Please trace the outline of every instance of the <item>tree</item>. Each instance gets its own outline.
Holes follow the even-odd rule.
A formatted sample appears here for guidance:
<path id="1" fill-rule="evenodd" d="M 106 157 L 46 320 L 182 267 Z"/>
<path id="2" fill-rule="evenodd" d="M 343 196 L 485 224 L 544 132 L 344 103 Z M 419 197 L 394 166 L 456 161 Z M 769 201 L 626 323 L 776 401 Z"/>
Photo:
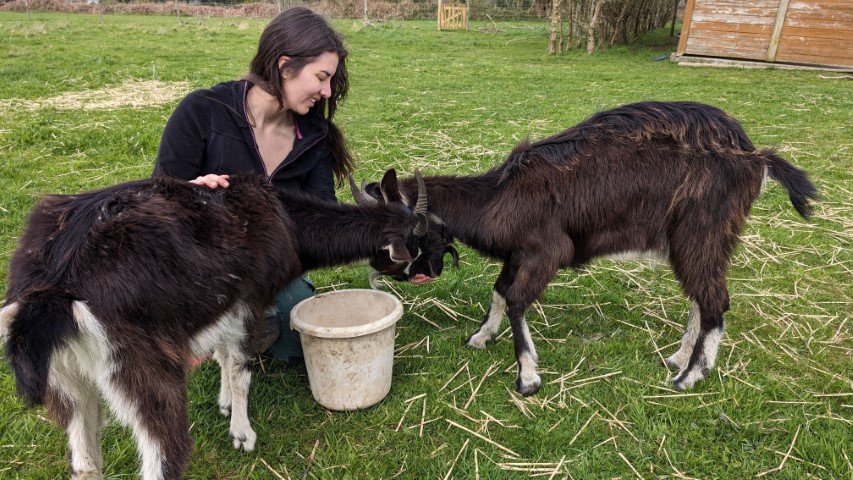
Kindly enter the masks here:
<path id="1" fill-rule="evenodd" d="M 575 46 L 580 49 L 585 44 L 587 52 L 591 54 L 600 49 L 619 44 L 623 45 L 630 44 L 649 31 L 663 26 L 672 19 L 674 24 L 674 12 L 673 7 L 677 8 L 678 0 L 553 0 L 550 15 L 550 32 L 548 48 L 548 54 L 560 53 Z M 567 37 L 562 36 L 564 22 L 569 24 Z"/>

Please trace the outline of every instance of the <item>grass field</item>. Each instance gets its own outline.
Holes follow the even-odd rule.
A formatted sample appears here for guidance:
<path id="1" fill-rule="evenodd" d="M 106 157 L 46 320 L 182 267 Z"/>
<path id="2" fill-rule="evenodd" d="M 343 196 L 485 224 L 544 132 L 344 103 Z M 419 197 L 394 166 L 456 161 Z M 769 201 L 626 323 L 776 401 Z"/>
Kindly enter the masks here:
<path id="1" fill-rule="evenodd" d="M 702 101 L 722 108 L 740 120 L 756 146 L 776 146 L 784 157 L 808 171 L 823 196 L 811 221 L 799 219 L 779 185 L 771 183 L 755 205 L 729 275 L 732 304 L 716 370 L 689 393 L 671 391 L 662 358 L 677 349 L 688 307 L 671 272 L 644 263 L 599 261 L 582 272 L 562 271 L 527 317 L 539 352 L 543 389 L 526 399 L 511 391 L 516 368 L 508 331 L 485 351 L 467 350 L 460 341 L 475 329 L 488 305 L 499 265 L 463 247 L 461 265 L 427 286 L 388 285 L 402 300 L 407 311 L 399 324 L 391 394 L 374 408 L 346 413 L 326 411 L 312 400 L 304 367 L 288 368 L 267 359 L 255 367 L 249 411 L 259 440 L 256 452 L 235 452 L 227 435 L 228 423 L 217 410 L 218 369 L 208 362 L 189 381 L 194 449 L 187 479 L 323 479 L 684 478 L 853 479 L 853 275 L 853 84 L 829 72 L 690 68 L 651 59 L 675 50 L 665 35 L 648 37 L 637 47 L 612 49 L 600 54 L 546 55 L 547 33 L 541 24 L 473 24 L 468 32 L 437 32 L 433 22 L 387 22 L 364 27 L 360 21 L 336 21 L 350 48 L 351 95 L 337 118 L 358 158 L 357 178 L 377 179 L 388 166 L 404 173 L 472 173 L 501 162 L 516 142 L 560 132 L 598 110 L 645 99 Z M 9 258 L 30 206 L 41 192 L 71 193 L 150 175 L 162 128 L 179 98 L 189 91 L 243 75 L 264 23 L 258 20 L 123 16 L 0 13 L 0 267 L 3 293 Z M 65 435 L 45 419 L 43 409 L 26 409 L 16 395 L 7 363 L 0 370 L 0 479 L 67 479 Z M 130 431 L 110 421 L 103 437 L 107 479 L 136 478 L 139 466 Z M 323 290 L 367 286 L 367 267 L 353 266 L 313 272 L 311 277 Z"/>

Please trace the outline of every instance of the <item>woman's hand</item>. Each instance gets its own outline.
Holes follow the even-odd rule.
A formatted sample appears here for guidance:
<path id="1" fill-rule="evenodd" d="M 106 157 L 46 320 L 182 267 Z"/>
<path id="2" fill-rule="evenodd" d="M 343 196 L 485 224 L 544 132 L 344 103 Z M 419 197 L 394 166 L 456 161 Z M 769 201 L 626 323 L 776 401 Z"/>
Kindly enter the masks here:
<path id="1" fill-rule="evenodd" d="M 229 185 L 228 179 L 231 178 L 227 175 L 208 174 L 206 175 L 197 177 L 196 179 L 190 180 L 190 184 L 191 183 L 202 186 L 206 186 L 211 189 L 222 188 L 227 188 Z"/>

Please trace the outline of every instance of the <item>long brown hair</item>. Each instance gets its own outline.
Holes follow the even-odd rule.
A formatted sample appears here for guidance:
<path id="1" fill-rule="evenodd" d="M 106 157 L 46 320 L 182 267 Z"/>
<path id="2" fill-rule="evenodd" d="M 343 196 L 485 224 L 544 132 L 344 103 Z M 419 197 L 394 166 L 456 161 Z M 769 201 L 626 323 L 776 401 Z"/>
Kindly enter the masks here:
<path id="1" fill-rule="evenodd" d="M 314 104 L 306 115 L 317 120 L 325 119 L 329 125 L 328 138 L 334 162 L 333 169 L 339 184 L 343 182 L 344 177 L 353 170 L 354 160 L 348 149 L 342 133 L 332 121 L 339 102 L 343 101 L 347 95 L 349 86 L 346 64 L 348 52 L 343 43 L 343 39 L 328 23 L 322 16 L 305 7 L 293 7 L 278 14 L 266 27 L 260 36 L 257 53 L 250 63 L 250 70 L 245 79 L 277 98 L 280 108 L 284 108 L 282 73 L 285 71 L 294 76 L 298 75 L 304 66 L 312 62 L 320 55 L 327 52 L 336 53 L 339 59 L 337 69 L 331 79 L 331 96 L 327 99 L 322 99 Z M 278 61 L 281 56 L 288 56 L 289 60 L 279 69 Z"/>

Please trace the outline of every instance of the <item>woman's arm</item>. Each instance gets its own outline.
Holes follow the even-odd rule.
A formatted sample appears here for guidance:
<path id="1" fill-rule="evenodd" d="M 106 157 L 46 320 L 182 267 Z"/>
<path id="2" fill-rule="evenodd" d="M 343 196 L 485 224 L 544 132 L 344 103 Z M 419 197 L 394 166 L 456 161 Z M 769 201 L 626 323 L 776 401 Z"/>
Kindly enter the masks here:
<path id="1" fill-rule="evenodd" d="M 157 176 L 169 176 L 188 180 L 192 180 L 208 173 L 203 171 L 203 166 L 207 143 L 210 132 L 210 113 L 207 107 L 207 102 L 202 91 L 197 91 L 190 94 L 181 101 L 167 122 L 163 132 L 153 174 Z"/>

